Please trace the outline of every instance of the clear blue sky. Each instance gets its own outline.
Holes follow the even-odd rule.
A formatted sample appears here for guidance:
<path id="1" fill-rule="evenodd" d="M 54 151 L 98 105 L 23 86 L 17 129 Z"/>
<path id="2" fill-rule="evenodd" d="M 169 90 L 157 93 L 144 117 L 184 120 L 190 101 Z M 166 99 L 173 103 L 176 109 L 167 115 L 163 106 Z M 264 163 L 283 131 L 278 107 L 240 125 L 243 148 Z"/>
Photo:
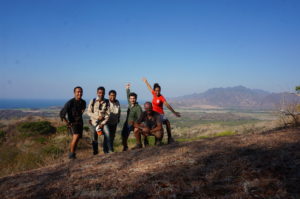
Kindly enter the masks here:
<path id="1" fill-rule="evenodd" d="M 124 83 L 132 82 L 132 89 L 137 92 L 141 99 L 147 99 L 151 97 L 141 78 L 146 76 L 150 83 L 159 82 L 162 87 L 162 92 L 167 98 L 204 91 L 210 88 L 241 85 L 251 88 L 258 88 L 274 92 L 291 91 L 300 81 L 300 0 L 294 0 L 169 0 L 104 0 L 51 0 L 47 1 L 35 0 L 0 0 L 0 98 L 71 98 L 73 86 L 80 85 L 84 88 L 84 98 L 88 99 L 94 96 L 96 88 L 101 85 L 108 89 L 117 89 L 120 99 L 125 99 Z"/>

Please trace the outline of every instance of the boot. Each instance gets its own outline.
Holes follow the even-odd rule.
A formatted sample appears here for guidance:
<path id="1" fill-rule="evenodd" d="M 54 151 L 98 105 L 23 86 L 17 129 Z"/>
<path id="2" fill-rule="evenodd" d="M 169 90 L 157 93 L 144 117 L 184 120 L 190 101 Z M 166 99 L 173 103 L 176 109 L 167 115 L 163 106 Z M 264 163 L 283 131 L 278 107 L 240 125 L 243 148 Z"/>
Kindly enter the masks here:
<path id="1" fill-rule="evenodd" d="M 149 146 L 149 142 L 147 137 L 144 137 L 144 147 L 148 147 Z"/>
<path id="2" fill-rule="evenodd" d="M 156 142 L 156 144 L 154 145 L 158 146 L 162 146 L 163 144 L 161 140 L 159 139 L 157 139 Z"/>
<path id="3" fill-rule="evenodd" d="M 92 143 L 93 151 L 93 155 L 97 155 L 99 153 L 98 148 L 98 142 L 94 141 Z"/>
<path id="4" fill-rule="evenodd" d="M 134 150 L 142 148 L 142 144 L 137 144 L 131 149 Z"/>
<path id="5" fill-rule="evenodd" d="M 128 150 L 128 146 L 123 146 L 123 150 L 121 151 L 127 151 Z"/>
<path id="6" fill-rule="evenodd" d="M 171 144 L 175 142 L 175 141 L 172 137 L 168 137 L 168 144 Z"/>
<path id="7" fill-rule="evenodd" d="M 76 159 L 76 153 L 70 152 L 69 155 L 69 159 Z"/>

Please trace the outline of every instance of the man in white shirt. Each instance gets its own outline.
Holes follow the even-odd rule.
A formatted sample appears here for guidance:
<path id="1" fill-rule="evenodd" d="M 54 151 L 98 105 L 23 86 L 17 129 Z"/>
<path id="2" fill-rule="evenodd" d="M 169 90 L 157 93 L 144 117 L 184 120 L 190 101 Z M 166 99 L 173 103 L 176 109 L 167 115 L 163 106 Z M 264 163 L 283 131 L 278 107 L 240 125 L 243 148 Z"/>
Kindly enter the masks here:
<path id="1" fill-rule="evenodd" d="M 116 99 L 117 93 L 115 90 L 111 90 L 110 92 L 109 90 L 109 105 L 110 115 L 107 124 L 109 129 L 110 135 L 110 144 L 112 148 L 112 151 L 114 151 L 113 145 L 116 131 L 117 127 L 117 126 L 120 121 L 121 110 L 119 101 Z"/>
<path id="2" fill-rule="evenodd" d="M 109 104 L 109 100 L 108 100 L 104 98 L 105 94 L 105 88 L 103 87 L 98 87 L 97 90 L 97 98 L 92 99 L 89 104 L 87 113 L 90 117 L 90 118 L 89 122 L 92 128 L 91 133 L 91 137 L 93 149 L 93 153 L 94 155 L 98 154 L 98 135 L 96 129 L 101 129 L 103 133 L 104 137 L 103 148 L 104 153 L 109 153 L 113 151 L 112 146 L 111 148 L 110 134 L 109 129 L 107 124 L 110 114 Z"/>

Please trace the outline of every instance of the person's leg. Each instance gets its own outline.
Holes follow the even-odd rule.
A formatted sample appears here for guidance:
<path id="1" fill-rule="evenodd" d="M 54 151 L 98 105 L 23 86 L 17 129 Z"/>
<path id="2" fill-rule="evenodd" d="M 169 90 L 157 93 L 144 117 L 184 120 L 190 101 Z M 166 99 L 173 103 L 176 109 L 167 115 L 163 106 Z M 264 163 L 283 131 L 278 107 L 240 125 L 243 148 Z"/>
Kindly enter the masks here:
<path id="1" fill-rule="evenodd" d="M 167 133 L 168 137 L 168 144 L 173 143 L 174 142 L 174 138 L 173 140 L 171 132 L 171 127 L 170 123 L 168 119 L 167 118 L 164 122 L 164 123 L 166 126 Z"/>
<path id="2" fill-rule="evenodd" d="M 112 150 L 110 138 L 110 132 L 108 126 L 109 125 L 104 125 L 103 130 L 104 139 L 103 148 L 104 153 L 108 153 L 112 152 Z"/>
<path id="3" fill-rule="evenodd" d="M 134 133 L 136 140 L 136 146 L 131 149 L 135 149 L 142 148 L 141 140 L 141 136 L 142 132 L 139 128 L 134 128 Z"/>
<path id="4" fill-rule="evenodd" d="M 69 158 L 71 159 L 75 159 L 76 157 L 76 150 L 79 139 L 82 137 L 83 129 L 83 124 L 73 124 L 71 128 L 72 134 L 73 132 L 72 139 L 72 140 L 70 144 L 70 151 Z"/>
<path id="5" fill-rule="evenodd" d="M 149 143 L 148 136 L 143 136 L 144 143 L 144 147 L 150 146 L 149 145 Z"/>
<path id="6" fill-rule="evenodd" d="M 161 131 L 152 132 L 151 134 L 155 136 L 156 143 L 154 144 L 159 146 L 162 145 L 163 134 L 164 134 L 163 130 L 159 130 Z"/>
<path id="7" fill-rule="evenodd" d="M 78 134 L 73 134 L 71 143 L 70 144 L 70 152 L 75 153 L 77 145 L 77 144 L 79 140 L 80 135 Z"/>
<path id="8" fill-rule="evenodd" d="M 105 133 L 102 134 L 104 135 L 103 142 L 103 151 L 104 153 L 108 153 L 109 152 L 108 145 L 108 140 L 106 135 L 105 134 Z"/>
<path id="9" fill-rule="evenodd" d="M 128 150 L 128 146 L 127 142 L 129 135 L 129 128 L 127 124 L 127 122 L 125 122 L 123 126 L 122 133 L 121 132 L 122 138 L 123 151 L 127 151 Z"/>
<path id="10" fill-rule="evenodd" d="M 108 128 L 109 126 L 110 136 L 110 144 L 113 152 L 114 150 L 114 143 L 115 135 L 117 127 L 117 124 L 113 125 L 109 125 Z"/>
<path id="11" fill-rule="evenodd" d="M 80 139 L 80 135 L 78 134 L 73 134 L 71 143 L 70 144 L 70 151 L 69 158 L 71 159 L 75 159 L 76 157 L 76 153 L 75 153 L 79 139 Z"/>
<path id="12" fill-rule="evenodd" d="M 90 126 L 90 138 L 93 150 L 93 154 L 95 155 L 99 153 L 98 148 L 98 135 L 95 129 L 96 127 L 97 126 L 93 126 L 91 123 Z"/>

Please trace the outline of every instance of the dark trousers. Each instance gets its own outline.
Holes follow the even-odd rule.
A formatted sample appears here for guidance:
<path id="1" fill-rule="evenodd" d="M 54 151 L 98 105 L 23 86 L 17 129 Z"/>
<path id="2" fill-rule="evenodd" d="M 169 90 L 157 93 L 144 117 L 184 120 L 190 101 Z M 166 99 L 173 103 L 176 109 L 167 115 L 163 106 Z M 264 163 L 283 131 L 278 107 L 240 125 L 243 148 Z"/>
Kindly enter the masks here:
<path id="1" fill-rule="evenodd" d="M 122 141 L 123 147 L 128 148 L 128 144 L 127 141 L 131 131 L 133 131 L 133 127 L 132 125 L 128 125 L 127 121 L 125 122 L 124 123 L 121 134 L 122 138 Z"/>

